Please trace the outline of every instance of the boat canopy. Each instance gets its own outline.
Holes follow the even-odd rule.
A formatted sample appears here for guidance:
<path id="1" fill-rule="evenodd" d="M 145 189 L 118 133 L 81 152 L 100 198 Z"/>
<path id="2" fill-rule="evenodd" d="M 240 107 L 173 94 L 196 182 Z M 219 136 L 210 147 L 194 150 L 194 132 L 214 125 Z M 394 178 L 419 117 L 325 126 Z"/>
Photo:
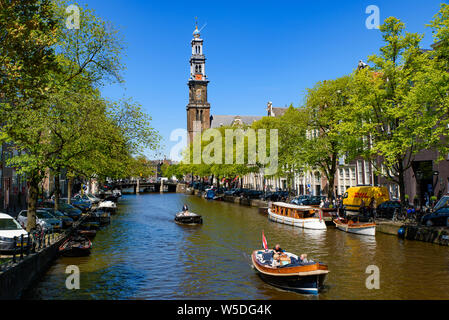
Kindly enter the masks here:
<path id="1" fill-rule="evenodd" d="M 292 204 L 290 204 L 282 202 L 276 202 L 271 205 L 276 206 L 287 208 L 299 210 L 315 210 L 316 208 L 309 206 L 300 206 Z"/>

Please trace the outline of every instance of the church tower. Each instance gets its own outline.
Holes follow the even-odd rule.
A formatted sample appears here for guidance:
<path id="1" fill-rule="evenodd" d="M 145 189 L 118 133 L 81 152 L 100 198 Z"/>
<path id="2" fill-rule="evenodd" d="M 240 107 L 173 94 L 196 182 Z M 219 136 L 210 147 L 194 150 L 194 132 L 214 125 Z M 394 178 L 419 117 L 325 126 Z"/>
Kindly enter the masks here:
<path id="1" fill-rule="evenodd" d="M 198 29 L 198 25 L 196 25 L 191 43 L 192 49 L 192 55 L 190 59 L 190 76 L 188 84 L 189 90 L 189 103 L 187 106 L 187 129 L 189 136 L 189 142 L 193 141 L 194 133 L 199 133 L 210 128 L 210 105 L 207 99 L 207 87 L 209 82 L 206 75 L 205 68 L 206 59 L 203 50 L 203 41 L 200 36 L 200 32 Z"/>

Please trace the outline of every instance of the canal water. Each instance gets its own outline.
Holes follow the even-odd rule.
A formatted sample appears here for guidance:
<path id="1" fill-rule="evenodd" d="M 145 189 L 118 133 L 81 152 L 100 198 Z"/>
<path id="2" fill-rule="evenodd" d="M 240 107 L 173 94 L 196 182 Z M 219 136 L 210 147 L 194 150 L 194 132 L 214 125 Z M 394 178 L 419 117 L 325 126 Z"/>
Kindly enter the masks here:
<path id="1" fill-rule="evenodd" d="M 402 240 L 393 236 L 378 234 L 375 238 L 348 234 L 329 227 L 327 231 L 304 230 L 268 221 L 267 216 L 259 213 L 257 209 L 223 202 L 209 201 L 197 197 L 178 194 L 143 194 L 139 195 L 125 195 L 120 199 L 118 213 L 113 216 L 111 225 L 98 232 L 95 239 L 91 256 L 83 258 L 59 258 L 39 282 L 25 294 L 24 299 L 449 299 L 449 248 L 423 242 Z M 308 296 L 277 289 L 263 282 L 252 269 L 249 257 L 252 251 L 262 247 L 262 229 L 271 248 L 278 242 L 284 250 L 299 254 L 307 253 L 309 257 L 328 264 L 330 270 L 324 291 L 318 296 Z M 174 214 L 179 211 L 186 202 L 192 211 L 202 215 L 205 223 L 201 226 L 180 226 L 173 222 Z M 80 290 L 68 290 L 65 285 L 66 277 L 65 270 L 68 265 L 77 265 L 80 270 Z M 380 271 L 380 289 L 368 290 L 365 284 L 368 276 L 366 269 L 371 265 L 378 266 Z"/>

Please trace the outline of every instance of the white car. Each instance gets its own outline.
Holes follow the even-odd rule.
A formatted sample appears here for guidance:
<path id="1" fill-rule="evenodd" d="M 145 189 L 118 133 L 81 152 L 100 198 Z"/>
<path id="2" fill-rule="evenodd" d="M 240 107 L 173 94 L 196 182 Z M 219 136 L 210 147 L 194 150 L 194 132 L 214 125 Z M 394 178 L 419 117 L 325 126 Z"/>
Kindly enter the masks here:
<path id="1" fill-rule="evenodd" d="M 49 230 L 49 229 L 58 230 L 62 229 L 62 220 L 60 220 L 55 217 L 48 212 L 44 210 L 36 210 L 36 228 L 38 229 Z M 17 218 L 17 221 L 25 228 L 27 224 L 27 210 L 22 210 L 19 214 Z"/>
<path id="2" fill-rule="evenodd" d="M 28 235 L 26 231 L 20 225 L 15 219 L 8 215 L 0 212 L 0 252 L 9 252 L 14 250 L 22 245 L 21 241 L 21 237 L 23 234 L 23 245 L 24 247 L 28 245 Z M 14 241 L 14 237 L 16 237 L 16 241 Z"/>

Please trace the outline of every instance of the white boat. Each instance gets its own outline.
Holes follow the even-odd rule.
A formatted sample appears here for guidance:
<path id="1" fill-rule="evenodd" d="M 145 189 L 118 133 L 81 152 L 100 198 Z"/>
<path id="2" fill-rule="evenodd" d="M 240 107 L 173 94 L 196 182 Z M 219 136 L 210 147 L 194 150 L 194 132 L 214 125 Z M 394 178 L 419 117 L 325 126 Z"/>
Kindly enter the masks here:
<path id="1" fill-rule="evenodd" d="M 323 230 L 327 229 L 324 219 L 321 215 L 320 211 L 315 208 L 308 206 L 300 206 L 279 202 L 277 202 L 272 204 L 268 211 L 268 215 L 270 220 L 272 221 L 306 229 Z"/>
<path id="2" fill-rule="evenodd" d="M 115 212 L 115 211 L 117 208 L 117 204 L 112 201 L 103 201 L 98 204 L 98 209 L 101 209 L 110 212 Z"/>
<path id="3" fill-rule="evenodd" d="M 376 230 L 376 224 L 373 222 L 355 222 L 351 220 L 347 220 L 340 218 L 338 219 L 334 219 L 333 221 L 337 228 L 338 229 L 345 232 L 357 234 L 361 235 L 374 236 L 375 236 Z"/>

